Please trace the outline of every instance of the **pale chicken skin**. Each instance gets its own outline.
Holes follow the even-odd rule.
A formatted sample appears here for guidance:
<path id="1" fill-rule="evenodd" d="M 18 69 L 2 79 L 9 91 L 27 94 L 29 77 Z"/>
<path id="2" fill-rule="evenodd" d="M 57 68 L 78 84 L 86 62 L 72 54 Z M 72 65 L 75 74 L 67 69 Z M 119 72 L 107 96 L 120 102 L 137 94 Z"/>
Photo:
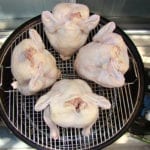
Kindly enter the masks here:
<path id="1" fill-rule="evenodd" d="M 99 115 L 99 112 L 98 107 L 100 107 L 104 109 L 110 109 L 111 107 L 111 103 L 104 97 L 93 93 L 90 87 L 85 81 L 78 79 L 64 79 L 55 83 L 50 91 L 38 99 L 35 105 L 35 111 L 39 111 L 44 110 L 44 119 L 46 123 L 50 128 L 50 133 L 52 138 L 54 139 L 58 139 L 59 137 L 59 131 L 56 125 L 63 127 L 66 127 L 83 128 L 82 133 L 84 136 L 88 136 L 90 134 L 90 130 L 93 125 L 96 121 Z"/>
<path id="2" fill-rule="evenodd" d="M 52 54 L 46 50 L 41 38 L 37 31 L 33 29 L 29 29 L 29 34 L 30 38 L 22 40 L 14 49 L 12 53 L 11 60 L 11 70 L 15 80 L 12 84 L 13 89 L 17 89 L 24 95 L 32 95 L 41 90 L 50 86 L 59 78 L 60 74 L 60 72 L 56 65 L 56 61 Z"/>
<path id="3" fill-rule="evenodd" d="M 89 43 L 81 48 L 80 49 L 77 55 L 74 65 L 74 67 L 78 74 L 86 79 L 88 79 L 102 86 L 110 88 L 116 87 L 120 87 L 124 85 L 125 81 L 124 75 L 127 71 L 129 67 L 129 58 L 126 45 L 122 38 L 119 34 L 113 32 L 115 28 L 116 27 L 114 22 L 111 22 L 102 27 L 97 34 L 93 37 L 93 41 Z"/>
<path id="4" fill-rule="evenodd" d="M 55 6 L 52 12 L 52 13 L 48 11 L 43 11 L 42 14 L 42 20 L 44 27 L 44 29 L 48 39 L 55 50 L 59 52 L 62 59 L 65 60 L 69 59 L 86 41 L 90 31 L 96 27 L 100 19 L 100 16 L 96 15 L 89 16 L 89 8 L 85 5 L 81 4 L 69 3 L 60 3 Z"/>

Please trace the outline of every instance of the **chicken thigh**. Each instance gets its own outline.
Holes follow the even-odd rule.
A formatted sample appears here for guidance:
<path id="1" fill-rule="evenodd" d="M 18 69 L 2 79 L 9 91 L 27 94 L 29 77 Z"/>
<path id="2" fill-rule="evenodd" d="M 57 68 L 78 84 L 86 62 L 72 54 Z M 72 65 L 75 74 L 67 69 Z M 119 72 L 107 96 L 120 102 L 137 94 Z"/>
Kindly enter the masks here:
<path id="1" fill-rule="evenodd" d="M 90 129 L 92 126 L 96 121 L 99 115 L 98 107 L 100 107 L 104 109 L 110 109 L 111 105 L 110 103 L 105 97 L 97 95 L 93 93 L 90 87 L 85 81 L 78 79 L 64 79 L 55 83 L 50 91 L 38 99 L 35 105 L 35 111 L 40 111 L 44 109 L 44 119 L 46 123 L 50 128 L 50 133 L 52 138 L 55 139 L 59 138 L 59 131 L 56 125 L 63 127 L 83 128 L 82 133 L 84 136 L 88 136 L 90 133 Z"/>
<path id="2" fill-rule="evenodd" d="M 48 50 L 46 50 L 41 38 L 37 31 L 33 29 L 29 29 L 29 34 L 30 38 L 22 40 L 14 49 L 12 53 L 11 62 L 11 70 L 14 77 L 16 81 L 13 82 L 12 85 L 14 89 L 18 89 L 22 94 L 26 95 L 30 95 L 34 94 L 39 91 L 50 86 L 51 85 L 56 81 L 60 74 L 60 72 L 57 68 L 55 59 Z"/>
<path id="3" fill-rule="evenodd" d="M 82 4 L 68 3 L 60 3 L 55 6 L 52 12 L 52 13 L 48 11 L 43 11 L 42 14 L 42 20 L 44 27 L 44 29 L 48 39 L 53 47 L 59 52 L 62 59 L 65 60 L 69 59 L 75 51 L 77 51 L 86 41 L 90 31 L 95 28 L 101 18 L 97 15 L 95 15 L 89 16 L 89 11 L 88 7 Z"/>
<path id="4" fill-rule="evenodd" d="M 74 66 L 79 75 L 80 75 L 85 78 L 93 81 L 102 86 L 110 88 L 123 86 L 125 82 L 124 74 L 125 74 L 129 67 L 129 57 L 127 51 L 127 47 L 121 36 L 118 34 L 113 32 L 115 28 L 116 27 L 114 22 L 111 22 L 102 27 L 97 34 L 93 37 L 93 41 L 89 43 L 81 48 L 80 49 L 75 61 Z"/>

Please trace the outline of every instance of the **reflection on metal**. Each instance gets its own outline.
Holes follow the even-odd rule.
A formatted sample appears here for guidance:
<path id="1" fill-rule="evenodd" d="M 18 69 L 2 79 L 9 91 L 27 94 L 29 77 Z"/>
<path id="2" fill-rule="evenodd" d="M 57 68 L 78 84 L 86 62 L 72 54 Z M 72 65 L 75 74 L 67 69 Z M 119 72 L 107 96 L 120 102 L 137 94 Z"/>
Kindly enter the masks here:
<path id="1" fill-rule="evenodd" d="M 76 3 L 76 0 L 65 0 L 65 2 Z"/>
<path id="2" fill-rule="evenodd" d="M 148 30 L 124 30 L 124 32 L 126 32 L 127 34 L 140 35 L 138 34 L 142 35 L 141 34 L 143 35 L 150 34 L 150 31 Z"/>
<path id="3" fill-rule="evenodd" d="M 146 68 L 150 68 L 150 30 L 125 30 L 125 33 L 128 34 L 128 35 L 134 43 L 136 46 L 140 54 L 143 61 L 144 65 Z"/>

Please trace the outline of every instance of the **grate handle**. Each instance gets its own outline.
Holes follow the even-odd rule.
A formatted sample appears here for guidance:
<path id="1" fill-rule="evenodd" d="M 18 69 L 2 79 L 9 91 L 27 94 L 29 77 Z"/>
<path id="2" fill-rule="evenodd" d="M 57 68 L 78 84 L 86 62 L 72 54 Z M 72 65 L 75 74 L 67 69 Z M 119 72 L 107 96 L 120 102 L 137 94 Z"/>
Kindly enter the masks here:
<path id="1" fill-rule="evenodd" d="M 0 88 L 2 85 L 3 73 L 3 67 L 4 66 L 0 65 Z"/>

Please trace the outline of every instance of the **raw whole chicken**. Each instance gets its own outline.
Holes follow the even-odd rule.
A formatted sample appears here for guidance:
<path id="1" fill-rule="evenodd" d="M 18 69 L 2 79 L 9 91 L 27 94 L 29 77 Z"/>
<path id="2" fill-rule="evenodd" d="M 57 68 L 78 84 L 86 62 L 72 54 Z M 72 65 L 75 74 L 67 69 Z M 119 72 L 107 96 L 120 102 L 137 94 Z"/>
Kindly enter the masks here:
<path id="1" fill-rule="evenodd" d="M 22 40 L 14 49 L 12 54 L 11 61 L 11 70 L 14 77 L 16 81 L 12 82 L 12 87 L 19 90 L 22 94 L 26 95 L 30 95 L 34 94 L 39 91 L 50 86 L 56 81 L 60 74 L 60 72 L 57 68 L 55 59 L 48 50 L 46 50 L 41 38 L 37 31 L 33 29 L 29 29 L 29 34 L 30 38 Z"/>
<path id="2" fill-rule="evenodd" d="M 96 121 L 98 117 L 99 113 L 98 107 L 100 107 L 104 109 L 110 109 L 111 105 L 110 103 L 105 97 L 94 94 L 89 86 L 85 81 L 78 79 L 64 79 L 55 83 L 52 88 L 48 93 L 44 95 L 39 98 L 35 105 L 35 111 L 40 111 L 44 109 L 44 119 L 46 123 L 50 128 L 50 134 L 53 139 L 58 139 L 59 137 L 59 131 L 56 125 L 63 127 L 66 127 L 83 128 L 82 133 L 84 136 L 88 136 L 90 133 L 90 129 L 92 126 Z"/>
<path id="3" fill-rule="evenodd" d="M 127 47 L 121 36 L 118 34 L 113 32 L 116 27 L 115 23 L 114 22 L 110 22 L 104 26 L 99 31 L 93 38 L 93 41 L 89 43 L 81 48 L 80 49 L 75 61 L 74 66 L 76 70 L 79 75 L 85 78 L 93 81 L 98 84 L 108 88 L 119 87 L 123 86 L 125 82 L 124 74 L 125 74 L 129 67 L 129 57 L 127 51 Z"/>
<path id="4" fill-rule="evenodd" d="M 68 3 L 60 3 L 55 6 L 52 12 L 52 13 L 48 11 L 43 11 L 42 14 L 42 20 L 44 27 L 45 32 L 52 46 L 59 52 L 62 59 L 65 60 L 69 59 L 75 51 L 77 51 L 86 41 L 90 31 L 96 27 L 100 19 L 100 15 L 95 15 L 89 16 L 89 11 L 88 7 L 82 4 Z"/>

